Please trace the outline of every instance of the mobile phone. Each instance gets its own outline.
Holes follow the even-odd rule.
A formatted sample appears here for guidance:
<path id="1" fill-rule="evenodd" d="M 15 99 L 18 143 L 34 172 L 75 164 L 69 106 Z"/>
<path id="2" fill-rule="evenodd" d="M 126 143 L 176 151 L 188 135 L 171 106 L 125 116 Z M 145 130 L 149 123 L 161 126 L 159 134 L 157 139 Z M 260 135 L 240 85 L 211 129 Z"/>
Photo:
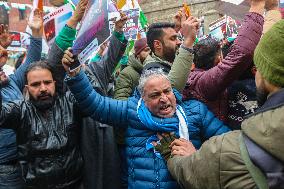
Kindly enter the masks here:
<path id="1" fill-rule="evenodd" d="M 78 53 L 77 55 L 73 55 L 74 63 L 69 67 L 69 71 L 72 72 L 78 68 L 78 66 L 79 68 L 81 64 L 80 63 L 79 59 L 78 58 Z M 73 53 L 73 51 L 74 50 L 70 49 L 71 53 Z"/>

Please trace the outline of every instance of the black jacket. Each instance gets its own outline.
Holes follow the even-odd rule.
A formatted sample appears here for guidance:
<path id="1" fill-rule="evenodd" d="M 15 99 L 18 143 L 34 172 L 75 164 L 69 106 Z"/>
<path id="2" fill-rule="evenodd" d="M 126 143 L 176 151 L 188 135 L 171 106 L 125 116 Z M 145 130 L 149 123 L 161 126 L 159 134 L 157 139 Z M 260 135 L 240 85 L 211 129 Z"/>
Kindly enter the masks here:
<path id="1" fill-rule="evenodd" d="M 62 96 L 57 96 L 55 101 L 53 107 L 44 113 L 40 112 L 30 101 L 23 100 L 1 104 L 0 125 L 10 128 L 15 129 L 17 134 L 18 156 L 23 172 L 23 176 L 29 188 L 62 188 L 71 186 L 81 179 L 81 170 L 83 162 L 79 148 L 80 128 L 78 124 L 80 121 L 81 117 L 75 104 L 75 100 L 69 92 Z"/>

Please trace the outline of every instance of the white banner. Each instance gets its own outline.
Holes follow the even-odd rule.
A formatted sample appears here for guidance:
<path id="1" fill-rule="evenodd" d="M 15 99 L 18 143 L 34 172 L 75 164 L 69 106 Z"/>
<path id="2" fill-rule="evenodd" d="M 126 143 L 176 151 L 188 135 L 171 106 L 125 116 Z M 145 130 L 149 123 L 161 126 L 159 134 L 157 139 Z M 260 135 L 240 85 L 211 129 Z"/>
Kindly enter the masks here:
<path id="1" fill-rule="evenodd" d="M 244 0 L 220 0 L 222 1 L 230 3 L 237 5 L 241 4 Z"/>

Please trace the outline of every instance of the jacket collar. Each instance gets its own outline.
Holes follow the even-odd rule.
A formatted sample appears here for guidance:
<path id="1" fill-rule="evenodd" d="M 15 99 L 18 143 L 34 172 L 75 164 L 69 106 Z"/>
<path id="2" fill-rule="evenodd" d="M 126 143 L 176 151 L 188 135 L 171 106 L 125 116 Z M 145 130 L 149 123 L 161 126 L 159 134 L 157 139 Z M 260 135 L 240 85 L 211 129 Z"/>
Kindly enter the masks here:
<path id="1" fill-rule="evenodd" d="M 154 54 L 153 52 L 152 55 L 151 55 L 153 59 L 154 59 L 166 66 L 171 67 L 172 65 L 173 64 L 169 62 L 163 59 L 162 59 Z"/>
<path id="2" fill-rule="evenodd" d="M 259 108 L 255 113 L 256 114 L 267 111 L 268 110 L 276 108 L 280 106 L 284 105 L 284 89 L 279 90 L 281 91 L 276 92 L 270 96 L 269 96 L 267 100 L 264 104 L 264 105 Z"/>

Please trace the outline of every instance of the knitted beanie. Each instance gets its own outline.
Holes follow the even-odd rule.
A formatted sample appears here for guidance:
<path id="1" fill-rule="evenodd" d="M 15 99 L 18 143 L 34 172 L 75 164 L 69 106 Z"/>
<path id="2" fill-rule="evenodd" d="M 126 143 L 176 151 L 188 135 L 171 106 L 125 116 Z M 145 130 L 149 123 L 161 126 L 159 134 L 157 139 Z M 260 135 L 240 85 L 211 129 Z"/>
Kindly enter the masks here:
<path id="1" fill-rule="evenodd" d="M 146 38 L 142 38 L 138 40 L 137 40 L 134 45 L 134 49 L 135 53 L 136 56 L 148 46 L 147 43 L 147 42 Z"/>
<path id="2" fill-rule="evenodd" d="M 272 84 L 277 86 L 280 87 L 284 87 L 284 20 L 280 20 L 282 21 L 277 22 L 267 33 L 263 35 L 260 41 L 255 50 L 254 55 L 254 62 L 258 71 L 259 71 L 264 78 Z"/>

